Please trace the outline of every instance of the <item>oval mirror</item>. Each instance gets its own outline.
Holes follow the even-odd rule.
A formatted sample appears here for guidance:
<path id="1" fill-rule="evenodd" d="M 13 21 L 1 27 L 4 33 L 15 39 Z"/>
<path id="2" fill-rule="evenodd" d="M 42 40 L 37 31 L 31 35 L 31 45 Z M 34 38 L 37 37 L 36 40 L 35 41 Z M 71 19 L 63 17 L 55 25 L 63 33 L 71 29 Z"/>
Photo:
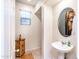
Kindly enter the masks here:
<path id="1" fill-rule="evenodd" d="M 62 35 L 65 37 L 67 37 L 71 35 L 72 34 L 72 30 L 73 22 L 75 14 L 74 10 L 71 8 L 66 8 L 60 13 L 58 21 L 58 27 L 59 31 L 61 34 Z"/>

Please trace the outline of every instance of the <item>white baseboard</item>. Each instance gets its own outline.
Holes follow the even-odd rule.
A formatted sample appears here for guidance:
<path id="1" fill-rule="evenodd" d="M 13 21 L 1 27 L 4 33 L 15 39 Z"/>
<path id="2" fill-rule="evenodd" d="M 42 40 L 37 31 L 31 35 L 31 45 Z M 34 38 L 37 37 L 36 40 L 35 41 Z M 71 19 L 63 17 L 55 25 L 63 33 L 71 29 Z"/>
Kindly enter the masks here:
<path id="1" fill-rule="evenodd" d="M 26 49 L 25 52 L 29 52 L 34 51 L 40 49 L 40 47 L 35 47 L 37 48 Z"/>

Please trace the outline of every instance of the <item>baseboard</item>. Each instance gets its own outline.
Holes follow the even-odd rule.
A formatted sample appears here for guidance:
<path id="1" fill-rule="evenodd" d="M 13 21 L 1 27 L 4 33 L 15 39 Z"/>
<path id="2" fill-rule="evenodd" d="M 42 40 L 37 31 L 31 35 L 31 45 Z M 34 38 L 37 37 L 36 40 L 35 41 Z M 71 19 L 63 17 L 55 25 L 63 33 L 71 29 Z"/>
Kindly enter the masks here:
<path id="1" fill-rule="evenodd" d="M 29 52 L 34 51 L 40 49 L 40 47 L 35 47 L 37 48 L 27 49 L 26 48 L 25 52 Z"/>

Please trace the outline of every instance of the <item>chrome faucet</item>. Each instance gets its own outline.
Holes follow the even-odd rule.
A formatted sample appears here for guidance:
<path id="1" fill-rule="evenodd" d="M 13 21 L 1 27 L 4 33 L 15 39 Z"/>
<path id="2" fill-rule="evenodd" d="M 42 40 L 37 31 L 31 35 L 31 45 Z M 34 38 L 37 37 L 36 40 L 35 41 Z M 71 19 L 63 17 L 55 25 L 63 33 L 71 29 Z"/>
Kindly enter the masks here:
<path id="1" fill-rule="evenodd" d="M 64 45 L 67 43 L 62 41 L 61 43 Z"/>

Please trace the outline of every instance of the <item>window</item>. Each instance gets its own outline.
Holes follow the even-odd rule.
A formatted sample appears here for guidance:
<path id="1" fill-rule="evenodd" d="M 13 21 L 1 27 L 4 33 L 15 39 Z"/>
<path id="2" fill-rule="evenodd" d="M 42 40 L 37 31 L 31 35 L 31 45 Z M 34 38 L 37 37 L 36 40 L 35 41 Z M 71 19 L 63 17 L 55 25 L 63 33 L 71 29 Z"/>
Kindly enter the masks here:
<path id="1" fill-rule="evenodd" d="M 31 13 L 32 12 L 28 11 L 21 10 L 21 14 L 20 21 L 21 25 L 30 25 L 31 23 Z"/>

